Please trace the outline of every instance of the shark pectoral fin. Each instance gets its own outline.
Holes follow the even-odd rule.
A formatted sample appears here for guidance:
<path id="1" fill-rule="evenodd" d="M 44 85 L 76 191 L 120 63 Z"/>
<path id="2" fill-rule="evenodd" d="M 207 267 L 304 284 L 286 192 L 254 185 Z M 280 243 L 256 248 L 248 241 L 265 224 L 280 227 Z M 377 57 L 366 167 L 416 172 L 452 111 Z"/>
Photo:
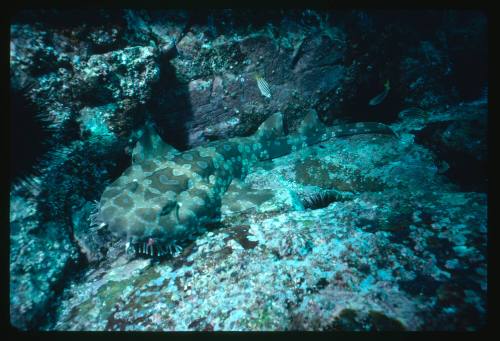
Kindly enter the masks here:
<path id="1" fill-rule="evenodd" d="M 326 131 L 326 127 L 320 120 L 317 113 L 314 109 L 310 109 L 308 113 L 303 120 L 300 125 L 298 129 L 299 133 L 307 138 L 308 144 L 316 143 L 321 135 Z"/>
<path id="2" fill-rule="evenodd" d="M 240 180 L 234 179 L 226 192 L 222 198 L 222 213 L 228 215 L 239 213 L 250 210 L 255 210 L 259 211 L 260 207 L 267 202 L 274 199 L 274 191 L 270 189 L 256 189 L 252 188 Z"/>
<path id="3" fill-rule="evenodd" d="M 132 159 L 133 163 L 139 163 L 157 158 L 166 159 L 170 158 L 179 153 L 179 151 L 172 146 L 164 142 L 158 134 L 155 129 L 153 125 L 149 123 L 145 125 L 143 134 L 138 140 L 132 152 Z"/>
<path id="4" fill-rule="evenodd" d="M 264 121 L 259 127 L 254 135 L 257 140 L 262 141 L 270 140 L 280 136 L 284 136 L 283 117 L 282 113 L 278 112 L 273 114 Z"/>

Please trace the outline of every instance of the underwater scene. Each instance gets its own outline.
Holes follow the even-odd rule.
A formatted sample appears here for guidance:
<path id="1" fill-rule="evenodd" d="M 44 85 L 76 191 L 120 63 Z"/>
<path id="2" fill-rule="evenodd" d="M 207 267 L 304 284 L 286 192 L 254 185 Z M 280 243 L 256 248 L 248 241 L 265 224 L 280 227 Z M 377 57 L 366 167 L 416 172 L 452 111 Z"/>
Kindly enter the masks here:
<path id="1" fill-rule="evenodd" d="M 11 328 L 21 331 L 475 331 L 487 327 L 487 230 L 488 25 L 487 14 L 479 11 L 431 10 L 392 11 L 370 10 L 47 10 L 17 11 L 10 20 L 10 256 L 9 287 Z"/>

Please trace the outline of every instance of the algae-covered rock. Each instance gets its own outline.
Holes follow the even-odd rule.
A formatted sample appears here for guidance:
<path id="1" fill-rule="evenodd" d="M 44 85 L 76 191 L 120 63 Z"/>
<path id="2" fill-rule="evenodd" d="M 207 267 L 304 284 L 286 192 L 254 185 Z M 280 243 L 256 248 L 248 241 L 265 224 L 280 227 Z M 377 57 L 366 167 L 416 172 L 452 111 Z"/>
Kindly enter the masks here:
<path id="1" fill-rule="evenodd" d="M 32 10 L 17 12 L 10 26 L 10 80 L 12 100 L 11 125 L 16 127 L 10 156 L 29 160 L 23 173 L 13 172 L 10 202 L 10 323 L 18 329 L 75 330 L 478 330 L 486 324 L 486 277 L 487 107 L 486 16 L 479 12 L 451 11 L 396 12 L 295 10 L 99 10 Z M 182 150 L 230 137 L 250 135 L 271 113 L 282 112 L 286 134 L 294 131 L 311 108 L 326 125 L 363 121 L 388 123 L 396 136 L 369 134 L 330 140 L 257 165 L 243 181 L 234 181 L 221 203 L 221 220 L 206 226 L 206 230 L 183 244 L 182 252 L 157 260 L 126 255 L 124 241 L 115 241 L 105 228 L 90 225 L 95 200 L 131 163 L 130 154 L 146 123 L 154 125 L 165 141 Z M 385 87 L 389 87 L 383 100 L 374 105 L 369 104 Z M 270 89 L 263 94 L 257 83 L 257 76 Z"/>
<path id="2" fill-rule="evenodd" d="M 247 178 L 245 186 L 261 190 L 283 187 L 296 192 L 297 197 L 308 191 L 320 191 L 314 184 L 295 182 L 296 164 L 290 160 L 312 156 L 326 164 L 332 160 L 341 160 L 345 168 L 354 167 L 360 161 L 358 152 L 377 147 L 381 154 L 366 153 L 364 173 L 371 174 L 384 186 L 380 189 L 358 188 L 353 196 L 345 200 L 333 202 L 323 208 L 305 210 L 300 204 L 280 206 L 289 197 L 277 195 L 265 198 L 275 209 L 264 212 L 247 207 L 236 219 L 229 213 L 223 216 L 222 227 L 215 227 L 186 246 L 182 253 L 170 259 L 148 263 L 118 279 L 112 274 L 122 273 L 121 267 L 140 263 L 125 260 L 123 249 L 117 253 L 115 261 L 107 260 L 96 269 L 89 269 L 84 277 L 67 290 L 57 315 L 56 329 L 123 330 L 399 330 L 441 329 L 438 324 L 459 329 L 474 325 L 478 320 L 468 322 L 445 314 L 452 304 L 456 312 L 474 310 L 476 314 L 484 314 L 485 272 L 477 272 L 485 257 L 486 219 L 485 195 L 471 193 L 445 192 L 436 189 L 446 188 L 446 182 L 439 178 L 422 148 L 417 145 L 404 145 L 404 140 L 368 135 L 328 141 L 321 147 L 311 147 L 259 166 Z M 436 300 L 437 290 L 414 291 L 411 286 L 427 275 L 440 285 L 459 281 L 468 285 L 448 287 L 452 294 L 461 294 L 469 285 L 477 288 L 473 303 Z M 418 187 L 417 182 L 408 181 L 419 173 L 430 182 L 424 187 Z M 82 303 L 90 301 L 82 306 L 103 306 L 107 309 L 81 309 Z M 393 168 L 395 163 L 400 170 L 388 176 L 383 173 Z M 435 239 L 447 240 L 439 248 L 435 247 Z M 353 311 L 356 318 L 345 319 L 346 311 Z M 412 154 L 413 162 L 401 162 L 408 154 Z M 345 177 L 360 175 L 347 172 Z"/>
<path id="3" fill-rule="evenodd" d="M 78 253 L 70 238 L 69 234 L 63 232 L 64 226 L 56 222 L 40 222 L 40 216 L 37 211 L 37 205 L 32 194 L 19 189 L 12 192 L 10 202 L 12 210 L 10 220 L 11 224 L 9 273 L 11 278 L 9 294 L 10 300 L 10 323 L 14 326 L 23 330 L 38 328 L 40 324 L 47 322 L 47 310 L 51 307 L 58 294 L 58 289 L 64 281 L 67 271 L 72 271 L 78 258 Z M 36 191 L 36 183 L 32 186 L 32 191 Z"/>
<path id="4" fill-rule="evenodd" d="M 418 144 L 422 144 L 435 153 L 438 164 L 438 171 L 449 178 L 464 191 L 486 191 L 488 180 L 486 169 L 487 165 L 487 152 L 486 131 L 488 119 L 488 98 L 483 96 L 474 101 L 464 102 L 434 110 L 426 110 L 416 107 L 407 108 L 399 113 L 399 121 L 392 124 L 394 130 L 415 140 Z"/>
<path id="5" fill-rule="evenodd" d="M 337 321 L 339 314 L 346 309 L 354 310 L 368 322 L 360 322 L 363 330 L 415 330 L 432 327 L 439 329 L 439 323 L 451 329 L 466 327 L 461 324 L 450 324 L 453 320 L 442 311 L 449 311 L 449 301 L 436 301 L 434 292 L 415 295 L 400 283 L 411 282 L 423 274 L 433 276 L 434 280 L 444 284 L 458 281 L 482 287 L 477 293 L 484 296 L 486 292 L 486 276 L 478 274 L 474 267 L 480 259 L 457 258 L 459 268 L 472 267 L 468 272 L 458 272 L 448 269 L 444 263 L 457 257 L 454 248 L 439 250 L 450 254 L 444 256 L 424 247 L 415 252 L 414 246 L 394 237 L 392 231 L 368 231 L 354 219 L 364 207 L 380 205 L 378 212 L 390 211 L 382 195 L 368 195 L 363 199 L 352 202 L 331 204 L 328 208 L 284 214 L 257 220 L 247 228 L 239 227 L 225 228 L 203 235 L 181 255 L 169 261 L 149 265 L 121 280 L 120 286 L 109 279 L 118 269 L 116 264 L 101 268 L 99 277 L 93 274 L 98 270 L 89 271 L 84 280 L 68 290 L 69 299 L 62 304 L 55 329 L 80 329 L 99 330 L 105 327 L 110 330 L 202 330 L 209 326 L 215 330 L 247 330 L 330 329 L 336 322 L 339 329 L 346 328 L 345 322 L 339 325 Z M 473 195 L 456 209 L 449 205 L 457 200 L 455 195 L 437 193 L 433 199 L 425 202 L 425 196 L 409 196 L 408 200 L 416 211 L 432 212 L 430 220 L 440 221 L 458 214 L 457 218 L 470 216 L 483 221 L 482 225 L 469 240 L 476 240 L 471 252 L 484 255 L 485 219 L 481 196 Z M 414 222 L 407 227 L 409 240 L 414 244 L 419 243 L 419 235 L 427 231 L 431 235 L 443 235 L 444 231 Z M 478 314 L 484 314 L 484 306 L 474 306 L 482 299 L 478 296 L 479 301 L 450 301 L 456 312 L 472 309 Z M 114 307 L 110 310 L 100 309 L 89 312 L 76 308 L 89 299 L 94 301 L 91 306 Z M 460 294 L 465 288 L 456 286 L 447 289 Z M 236 239 L 233 231 L 244 232 Z M 243 240 L 254 243 L 245 247 Z M 476 205 L 480 211 L 468 210 Z M 466 225 L 472 227 L 475 223 L 465 221 Z M 437 313 L 441 322 L 435 321 Z"/>
<path id="6" fill-rule="evenodd" d="M 142 104 L 146 102 L 151 94 L 151 85 L 158 80 L 159 74 L 156 51 L 153 47 L 145 46 L 137 46 L 135 47 L 128 47 L 122 50 L 115 51 L 100 55 L 92 55 L 84 66 L 82 66 L 81 77 L 87 93 L 95 102 L 105 103 L 126 98 L 131 98 Z"/>

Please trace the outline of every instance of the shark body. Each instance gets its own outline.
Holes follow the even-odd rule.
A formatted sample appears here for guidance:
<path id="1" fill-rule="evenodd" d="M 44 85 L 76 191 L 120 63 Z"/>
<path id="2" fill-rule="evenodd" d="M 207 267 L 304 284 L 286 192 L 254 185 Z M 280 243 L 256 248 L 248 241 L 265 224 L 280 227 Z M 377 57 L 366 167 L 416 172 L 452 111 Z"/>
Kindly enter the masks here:
<path id="1" fill-rule="evenodd" d="M 372 122 L 350 124 L 328 127 L 320 122 L 316 113 L 312 110 L 303 120 L 297 133 L 285 135 L 283 128 L 283 118 L 281 113 L 275 113 L 262 123 L 254 135 L 246 137 L 237 137 L 209 143 L 181 153 L 162 141 L 155 132 L 145 133 L 137 143 L 132 155 L 133 163 L 126 171 L 103 192 L 93 222 L 102 227 L 107 226 L 113 234 L 125 238 L 128 246 L 134 246 L 133 250 L 150 255 L 162 255 L 169 252 L 178 242 L 193 238 L 209 222 L 214 221 L 220 214 L 222 197 L 234 179 L 243 180 L 253 164 L 285 155 L 305 147 L 336 137 L 368 133 L 394 134 L 390 128 L 380 123 Z"/>

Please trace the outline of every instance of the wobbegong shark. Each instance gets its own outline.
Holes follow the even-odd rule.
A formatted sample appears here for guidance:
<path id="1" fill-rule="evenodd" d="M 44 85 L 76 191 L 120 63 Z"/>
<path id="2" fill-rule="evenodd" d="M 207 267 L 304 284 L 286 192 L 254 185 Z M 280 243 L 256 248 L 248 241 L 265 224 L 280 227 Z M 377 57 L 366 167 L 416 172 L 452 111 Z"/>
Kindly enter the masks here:
<path id="1" fill-rule="evenodd" d="M 178 248 L 179 243 L 191 239 L 204 230 L 206 224 L 216 221 L 220 215 L 222 198 L 233 181 L 243 180 L 253 165 L 259 162 L 280 157 L 304 148 L 333 138 L 368 133 L 395 134 L 388 126 L 378 122 L 352 123 L 327 127 L 319 119 L 316 112 L 312 109 L 301 122 L 297 132 L 285 135 L 283 127 L 283 117 L 281 113 L 275 113 L 265 120 L 253 135 L 245 137 L 237 137 L 211 142 L 205 145 L 181 152 L 164 142 L 151 126 L 147 127 L 132 151 L 132 165 L 117 179 L 105 189 L 97 205 L 96 211 L 91 217 L 92 225 L 101 228 L 107 227 L 113 235 L 125 239 L 126 251 L 153 256 L 161 256 L 174 253 Z"/>

